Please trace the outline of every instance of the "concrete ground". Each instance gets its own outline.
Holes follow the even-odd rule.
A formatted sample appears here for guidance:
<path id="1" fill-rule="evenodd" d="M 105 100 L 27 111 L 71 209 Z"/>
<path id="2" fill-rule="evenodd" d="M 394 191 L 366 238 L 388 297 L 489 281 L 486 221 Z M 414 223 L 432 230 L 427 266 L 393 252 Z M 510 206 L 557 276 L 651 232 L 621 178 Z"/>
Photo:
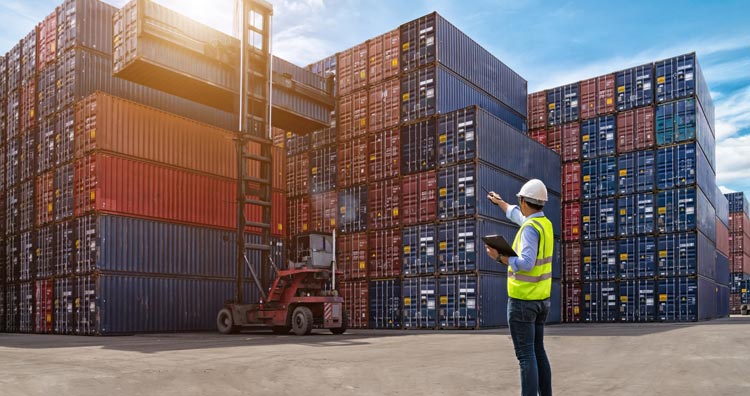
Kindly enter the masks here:
<path id="1" fill-rule="evenodd" d="M 0 334 L 0 395 L 338 395 L 519 395 L 518 368 L 507 329 L 486 331 L 351 331 L 340 337 L 321 331 L 308 337 L 280 336 L 259 332 L 228 336 L 211 333 L 201 333 L 92 338 L 69 336 Z M 546 346 L 552 362 L 554 391 L 558 395 L 681 395 L 750 395 L 750 318 L 744 317 L 693 324 L 556 325 L 547 327 Z"/>

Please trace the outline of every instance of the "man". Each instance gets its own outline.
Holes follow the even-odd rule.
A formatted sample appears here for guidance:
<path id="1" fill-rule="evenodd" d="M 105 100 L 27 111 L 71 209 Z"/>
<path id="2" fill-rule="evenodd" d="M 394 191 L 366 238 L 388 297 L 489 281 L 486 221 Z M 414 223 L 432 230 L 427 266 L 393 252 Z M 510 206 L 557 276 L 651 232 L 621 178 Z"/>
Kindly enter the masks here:
<path id="1" fill-rule="evenodd" d="M 532 179 L 522 186 L 518 194 L 519 205 L 510 205 L 504 201 L 502 197 L 493 191 L 488 193 L 488 199 L 501 208 L 509 219 L 521 226 L 514 240 L 512 247 L 518 256 L 510 257 L 502 255 L 496 250 L 487 245 L 486 250 L 489 256 L 508 267 L 508 322 L 520 370 L 522 396 L 552 396 L 551 377 L 551 368 L 543 345 L 544 326 L 550 307 L 550 303 L 553 247 L 554 243 L 552 225 L 544 215 L 542 209 L 548 198 L 546 187 L 540 180 Z"/>

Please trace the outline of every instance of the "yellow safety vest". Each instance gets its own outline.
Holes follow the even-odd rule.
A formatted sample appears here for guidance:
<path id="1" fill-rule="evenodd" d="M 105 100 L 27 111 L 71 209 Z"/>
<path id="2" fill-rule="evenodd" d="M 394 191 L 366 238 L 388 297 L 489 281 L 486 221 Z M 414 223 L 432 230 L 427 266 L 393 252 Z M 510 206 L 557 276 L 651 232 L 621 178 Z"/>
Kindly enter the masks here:
<path id="1" fill-rule="evenodd" d="M 551 293 L 553 252 L 554 244 L 552 224 L 546 217 L 534 217 L 526 220 L 517 233 L 512 246 L 513 250 L 520 256 L 523 247 L 521 245 L 521 236 L 524 228 L 531 226 L 539 233 L 540 237 L 538 250 L 535 265 L 531 271 L 524 271 L 514 272 L 510 266 L 508 268 L 508 278 L 507 287 L 509 297 L 522 300 L 543 300 L 549 298 Z"/>

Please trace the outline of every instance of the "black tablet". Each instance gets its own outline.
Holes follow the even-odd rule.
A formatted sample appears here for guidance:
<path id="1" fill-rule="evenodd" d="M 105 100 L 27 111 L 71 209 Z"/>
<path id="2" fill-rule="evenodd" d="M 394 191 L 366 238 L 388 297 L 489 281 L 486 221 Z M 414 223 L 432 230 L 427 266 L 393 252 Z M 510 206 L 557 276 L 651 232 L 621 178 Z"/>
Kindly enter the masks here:
<path id="1" fill-rule="evenodd" d="M 501 254 L 507 256 L 518 256 L 515 252 L 507 242 L 502 235 L 489 235 L 487 236 L 483 236 L 482 239 L 485 243 L 487 245 L 497 250 Z"/>

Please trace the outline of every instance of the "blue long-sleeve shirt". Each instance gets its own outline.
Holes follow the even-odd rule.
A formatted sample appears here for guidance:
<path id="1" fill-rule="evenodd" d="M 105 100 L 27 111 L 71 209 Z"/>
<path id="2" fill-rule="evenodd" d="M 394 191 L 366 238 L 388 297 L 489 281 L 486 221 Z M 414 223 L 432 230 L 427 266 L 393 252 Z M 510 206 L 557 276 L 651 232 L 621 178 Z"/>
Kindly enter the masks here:
<path id="1" fill-rule="evenodd" d="M 538 231 L 533 227 L 525 227 L 521 233 L 520 246 L 521 251 L 519 255 L 515 257 L 509 257 L 509 264 L 513 272 L 525 271 L 529 271 L 533 269 L 535 265 L 538 251 L 540 236 Z M 543 217 L 544 213 L 540 211 L 527 217 L 523 216 L 518 206 L 514 205 L 510 205 L 506 212 L 506 217 L 520 226 L 529 218 Z"/>

